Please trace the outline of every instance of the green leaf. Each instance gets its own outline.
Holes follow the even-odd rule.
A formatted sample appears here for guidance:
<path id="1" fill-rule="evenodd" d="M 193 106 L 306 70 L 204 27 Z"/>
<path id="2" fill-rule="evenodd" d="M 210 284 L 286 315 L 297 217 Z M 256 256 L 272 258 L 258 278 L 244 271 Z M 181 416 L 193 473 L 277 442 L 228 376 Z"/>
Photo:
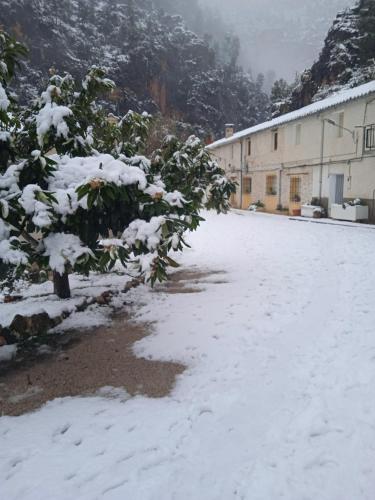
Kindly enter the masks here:
<path id="1" fill-rule="evenodd" d="M 76 191 L 78 196 L 78 200 L 80 200 L 85 196 L 87 195 L 90 190 L 91 189 L 89 184 L 88 184 L 78 187 Z"/>
<path id="2" fill-rule="evenodd" d="M 165 259 L 171 267 L 175 268 L 179 268 L 181 266 L 178 263 L 168 256 L 165 256 Z"/>
<path id="3" fill-rule="evenodd" d="M 91 209 L 93 206 L 96 200 L 98 195 L 98 191 L 96 190 L 91 190 L 88 195 L 87 199 L 87 203 L 88 209 Z"/>

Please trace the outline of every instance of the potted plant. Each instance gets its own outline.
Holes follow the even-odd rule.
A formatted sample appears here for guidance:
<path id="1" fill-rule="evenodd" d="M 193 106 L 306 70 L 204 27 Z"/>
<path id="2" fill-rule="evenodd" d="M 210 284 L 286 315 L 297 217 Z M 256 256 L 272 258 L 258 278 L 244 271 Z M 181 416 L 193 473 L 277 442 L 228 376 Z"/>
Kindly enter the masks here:
<path id="1" fill-rule="evenodd" d="M 282 205 L 283 204 L 278 204 L 276 208 L 276 211 L 283 213 L 285 215 L 287 213 L 289 213 L 289 208 Z"/>
<path id="2" fill-rule="evenodd" d="M 369 210 L 368 206 L 363 203 L 360 199 L 356 199 L 340 204 L 332 204 L 331 209 L 331 218 L 339 220 L 351 221 L 352 222 L 363 220 L 368 220 L 369 216 Z"/>
<path id="3" fill-rule="evenodd" d="M 259 210 L 259 209 L 263 209 L 265 206 L 259 199 L 257 202 L 252 204 L 249 206 L 249 210 L 255 212 Z"/>
<path id="4" fill-rule="evenodd" d="M 320 206 L 319 200 L 317 198 L 313 198 L 310 203 L 309 203 L 302 205 L 301 210 L 301 214 L 303 217 L 316 218 L 320 218 L 324 217 L 325 213 L 325 209 L 324 208 Z"/>
<path id="5" fill-rule="evenodd" d="M 292 216 L 297 217 L 301 216 L 301 208 L 293 208 L 292 211 Z"/>
<path id="6" fill-rule="evenodd" d="M 325 209 L 322 207 L 317 206 L 313 207 L 313 218 L 318 219 L 323 218 L 325 215 Z"/>

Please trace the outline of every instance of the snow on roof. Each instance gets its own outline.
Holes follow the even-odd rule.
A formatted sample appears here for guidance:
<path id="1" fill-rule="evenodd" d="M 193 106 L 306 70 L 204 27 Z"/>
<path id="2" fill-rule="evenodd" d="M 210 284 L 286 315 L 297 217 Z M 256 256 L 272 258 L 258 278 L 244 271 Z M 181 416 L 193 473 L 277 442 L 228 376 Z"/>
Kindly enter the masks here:
<path id="1" fill-rule="evenodd" d="M 375 80 L 357 87 L 340 91 L 322 100 L 316 102 L 297 110 L 278 117 L 274 119 L 243 130 L 234 134 L 232 137 L 221 139 L 207 146 L 207 149 L 214 149 L 221 146 L 235 142 L 240 139 L 258 132 L 279 126 L 286 123 L 303 118 L 307 116 L 316 114 L 322 111 L 349 101 L 354 100 L 375 92 Z"/>

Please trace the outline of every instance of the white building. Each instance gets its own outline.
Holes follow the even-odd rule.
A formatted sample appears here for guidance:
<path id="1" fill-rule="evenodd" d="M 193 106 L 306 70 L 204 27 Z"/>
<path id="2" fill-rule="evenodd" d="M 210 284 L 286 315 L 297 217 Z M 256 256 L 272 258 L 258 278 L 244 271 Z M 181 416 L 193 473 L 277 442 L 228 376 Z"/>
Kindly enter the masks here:
<path id="1" fill-rule="evenodd" d="M 226 137 L 207 146 L 212 155 L 216 157 L 229 176 L 239 183 L 238 193 L 233 198 L 232 203 L 235 207 L 247 209 L 253 203 L 261 202 L 268 212 L 284 211 L 297 214 L 302 204 L 318 203 L 325 207 L 331 216 L 332 204 L 339 204 L 360 198 L 369 208 L 369 219 L 375 222 L 375 80 L 356 88 L 342 91 L 325 99 L 272 120 L 234 134 L 232 125 L 226 126 Z"/>

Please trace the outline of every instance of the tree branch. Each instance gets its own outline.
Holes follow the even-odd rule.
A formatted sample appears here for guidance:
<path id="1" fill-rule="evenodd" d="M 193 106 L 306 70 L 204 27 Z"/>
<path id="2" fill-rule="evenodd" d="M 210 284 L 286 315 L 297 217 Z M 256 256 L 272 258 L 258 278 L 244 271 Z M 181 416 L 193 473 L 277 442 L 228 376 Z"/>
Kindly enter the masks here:
<path id="1" fill-rule="evenodd" d="M 20 232 L 20 236 L 21 236 L 35 248 L 36 248 L 39 246 L 39 242 L 25 231 L 25 230 L 22 226 L 17 224 L 13 222 L 12 223 L 8 222 L 9 225 Z"/>

